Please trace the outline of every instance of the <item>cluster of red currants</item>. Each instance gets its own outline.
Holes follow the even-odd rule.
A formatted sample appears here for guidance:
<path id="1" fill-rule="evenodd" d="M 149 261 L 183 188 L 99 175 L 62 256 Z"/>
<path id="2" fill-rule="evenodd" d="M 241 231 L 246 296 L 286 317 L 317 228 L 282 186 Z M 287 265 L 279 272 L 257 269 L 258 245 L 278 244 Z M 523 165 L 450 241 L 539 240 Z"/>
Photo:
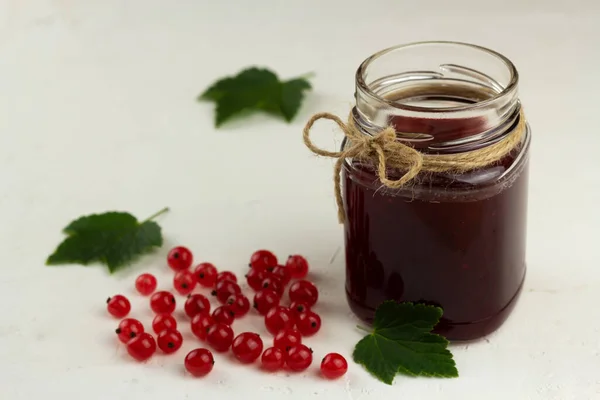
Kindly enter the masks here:
<path id="1" fill-rule="evenodd" d="M 314 284 L 305 279 L 309 268 L 306 259 L 299 255 L 290 256 L 284 265 L 279 265 L 276 256 L 268 250 L 259 250 L 252 254 L 246 279 L 249 286 L 256 292 L 253 298 L 253 306 L 258 314 L 263 315 L 267 330 L 274 335 L 273 346 L 263 350 L 263 340 L 257 333 L 245 332 L 235 336 L 232 327 L 234 321 L 246 315 L 251 307 L 249 299 L 243 294 L 235 274 L 229 271 L 218 272 L 213 264 L 204 262 L 190 270 L 193 260 L 191 251 L 184 247 L 175 247 L 169 253 L 167 259 L 169 266 L 176 271 L 173 281 L 174 289 L 187 297 L 184 307 L 185 312 L 191 319 L 191 331 L 199 339 L 207 342 L 215 352 L 225 352 L 230 350 L 241 363 L 252 363 L 260 357 L 262 368 L 269 371 L 275 371 L 286 367 L 292 371 L 303 371 L 311 365 L 313 359 L 312 350 L 302 343 L 302 338 L 316 334 L 321 326 L 321 317 L 311 310 L 318 300 L 318 290 Z M 137 278 L 135 284 L 137 291 L 144 296 L 151 295 L 150 307 L 156 314 L 151 326 L 157 335 L 156 342 L 152 335 L 144 330 L 143 324 L 136 319 L 126 318 L 121 321 L 116 331 L 120 341 L 126 343 L 128 352 L 136 360 L 145 361 L 155 353 L 157 346 L 166 354 L 174 353 L 182 346 L 183 340 L 181 333 L 177 330 L 177 321 L 172 315 L 176 307 L 175 295 L 167 291 L 156 291 L 157 281 L 153 275 L 146 273 Z M 210 349 L 198 348 L 187 354 L 184 364 L 186 369 L 194 376 L 204 376 L 213 369 L 214 359 Z M 347 362 L 341 354 L 331 353 L 323 358 L 320 368 L 323 376 L 332 379 L 342 376 L 347 370 Z M 131 308 L 128 299 L 120 294 L 107 299 L 109 313 L 118 318 L 127 316 Z M 191 294 L 197 285 L 210 289 L 221 305 L 211 312 L 211 305 L 207 297 L 199 293 Z M 288 292 L 291 303 L 288 307 L 279 305 L 285 290 L 292 279 L 296 279 L 289 287 Z"/>

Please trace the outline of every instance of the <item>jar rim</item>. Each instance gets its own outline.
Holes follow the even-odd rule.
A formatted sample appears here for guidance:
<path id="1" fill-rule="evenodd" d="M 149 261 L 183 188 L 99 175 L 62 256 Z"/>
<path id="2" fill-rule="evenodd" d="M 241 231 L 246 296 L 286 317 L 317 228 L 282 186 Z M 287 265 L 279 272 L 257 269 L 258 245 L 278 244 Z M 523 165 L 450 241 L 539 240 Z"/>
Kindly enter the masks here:
<path id="1" fill-rule="evenodd" d="M 420 41 L 389 47 L 373 54 L 364 60 L 357 69 L 356 76 L 356 84 L 367 95 L 391 107 L 407 111 L 436 113 L 441 112 L 445 113 L 459 111 L 472 110 L 476 108 L 488 106 L 504 96 L 511 93 L 516 87 L 518 83 L 518 72 L 512 61 L 502 54 L 488 48 L 470 43 L 454 41 Z M 364 80 L 367 70 L 371 63 L 392 52 L 419 46 L 427 46 L 429 45 L 455 45 L 470 48 L 481 51 L 495 57 L 504 63 L 510 73 L 510 79 L 507 85 L 500 91 L 496 94 L 484 100 L 466 105 L 447 107 L 427 107 L 402 104 L 385 98 L 375 93 Z"/>

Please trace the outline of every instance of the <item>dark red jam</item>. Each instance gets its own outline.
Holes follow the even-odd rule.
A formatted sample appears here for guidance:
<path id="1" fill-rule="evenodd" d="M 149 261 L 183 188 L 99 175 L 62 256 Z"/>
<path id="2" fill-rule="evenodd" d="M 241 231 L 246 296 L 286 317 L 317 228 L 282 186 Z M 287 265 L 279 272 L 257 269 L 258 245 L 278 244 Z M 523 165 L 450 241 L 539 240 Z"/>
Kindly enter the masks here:
<path id="1" fill-rule="evenodd" d="M 505 321 L 516 302 L 525 276 L 526 224 L 528 173 L 527 149 L 525 145 L 495 164 L 479 170 L 458 175 L 422 173 L 403 190 L 391 190 L 381 185 L 371 165 L 354 160 L 345 166 L 343 173 L 345 213 L 346 269 L 346 286 L 348 301 L 355 314 L 365 321 L 371 322 L 377 305 L 386 300 L 421 302 L 442 307 L 445 312 L 435 331 L 452 340 L 467 340 L 479 338 L 492 332 Z M 432 125 L 430 120 L 426 123 L 430 128 L 427 133 L 436 134 L 436 128 L 444 129 L 443 121 L 437 120 Z M 390 171 L 393 177 L 403 171 Z"/>

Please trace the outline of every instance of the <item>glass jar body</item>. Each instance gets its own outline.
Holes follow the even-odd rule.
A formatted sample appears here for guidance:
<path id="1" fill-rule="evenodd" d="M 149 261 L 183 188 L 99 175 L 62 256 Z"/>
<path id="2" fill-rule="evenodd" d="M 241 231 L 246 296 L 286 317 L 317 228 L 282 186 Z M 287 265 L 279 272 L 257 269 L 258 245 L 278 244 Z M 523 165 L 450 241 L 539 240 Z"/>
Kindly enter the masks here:
<path id="1" fill-rule="evenodd" d="M 528 125 L 523 142 L 504 158 L 486 167 L 460 174 L 422 172 L 402 189 L 391 189 L 382 185 L 376 173 L 377 169 L 369 160 L 346 159 L 342 172 L 344 212 L 345 216 L 346 292 L 351 309 L 362 321 L 371 322 L 377 306 L 386 300 L 420 302 L 442 307 L 445 312 L 435 331 L 452 340 L 475 340 L 494 331 L 506 320 L 516 302 L 525 277 L 527 202 L 530 131 Z M 516 93 L 516 71 L 506 73 L 506 83 L 497 83 L 481 90 L 479 81 L 465 83 L 467 79 L 447 79 L 430 73 L 433 79 L 404 80 L 376 76 L 372 88 L 379 84 L 380 95 L 370 90 L 363 63 L 357 74 L 357 106 L 353 111 L 356 126 L 366 134 L 374 134 L 387 124 L 395 127 L 400 141 L 404 132 L 410 133 L 406 140 L 422 152 L 437 154 L 458 153 L 495 143 L 514 128 L 522 116 Z M 389 178 L 399 178 L 405 171 L 387 170 Z M 421 106 L 432 98 L 437 108 L 430 110 Z M 388 91 L 381 82 L 393 82 L 397 87 Z M 454 69 L 470 73 L 474 70 L 459 66 Z M 511 63 L 503 58 L 498 63 Z M 410 84 L 406 90 L 398 86 Z M 368 62 L 379 61 L 372 57 Z"/>
<path id="2" fill-rule="evenodd" d="M 516 301 L 525 276 L 526 232 L 528 169 L 527 149 L 524 149 L 517 165 L 513 165 L 509 174 L 493 184 L 480 187 L 453 187 L 451 182 L 428 185 L 424 182 L 403 190 L 383 189 L 371 166 L 353 162 L 347 163 L 343 169 L 345 220 L 346 280 L 347 297 L 351 308 L 358 317 L 368 322 L 372 321 L 376 307 L 385 300 L 422 302 L 442 307 L 445 313 L 435 331 L 452 340 L 470 340 L 489 334 L 500 326 L 508 316 Z"/>

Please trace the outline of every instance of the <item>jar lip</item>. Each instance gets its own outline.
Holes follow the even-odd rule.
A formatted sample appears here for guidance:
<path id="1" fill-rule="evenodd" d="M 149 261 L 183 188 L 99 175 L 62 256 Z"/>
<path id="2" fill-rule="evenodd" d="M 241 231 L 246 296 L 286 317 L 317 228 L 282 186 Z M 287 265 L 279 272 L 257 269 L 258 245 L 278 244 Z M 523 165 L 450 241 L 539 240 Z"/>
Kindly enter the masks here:
<path id="1" fill-rule="evenodd" d="M 356 83 L 365 94 L 394 108 L 415 112 L 442 113 L 470 110 L 481 107 L 485 107 L 513 91 L 516 87 L 518 83 L 518 72 L 512 61 L 500 53 L 485 47 L 465 42 L 449 41 L 420 41 L 390 47 L 373 54 L 363 61 L 358 68 L 356 74 Z M 364 76 L 367 69 L 373 61 L 393 51 L 422 45 L 456 45 L 476 49 L 489 54 L 499 59 L 505 64 L 511 75 L 508 85 L 501 91 L 489 98 L 482 101 L 471 104 L 449 107 L 426 107 L 401 104 L 387 99 L 378 95 L 372 91 L 364 80 Z"/>

